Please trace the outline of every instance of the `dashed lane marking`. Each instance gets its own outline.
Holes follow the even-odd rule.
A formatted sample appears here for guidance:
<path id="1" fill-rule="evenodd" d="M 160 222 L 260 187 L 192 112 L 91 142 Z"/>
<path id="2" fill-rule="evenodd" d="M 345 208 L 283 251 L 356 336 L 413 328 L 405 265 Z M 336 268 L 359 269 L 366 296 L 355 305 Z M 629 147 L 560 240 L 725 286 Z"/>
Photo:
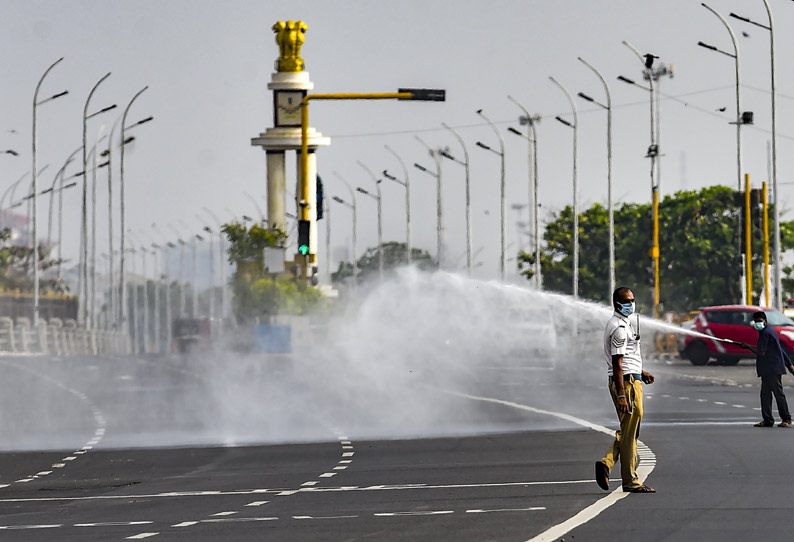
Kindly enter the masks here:
<path id="1" fill-rule="evenodd" d="M 373 516 L 380 517 L 410 516 L 422 516 L 441 515 L 454 514 L 454 511 L 450 510 L 439 510 L 437 511 L 410 511 L 394 512 L 378 513 L 374 513 Z"/>
<path id="2" fill-rule="evenodd" d="M 40 529 L 59 528 L 63 526 L 62 524 L 42 524 L 40 525 L 20 525 L 0 526 L 0 530 L 25 530 Z"/>
<path id="3" fill-rule="evenodd" d="M 529 507 L 527 508 L 505 509 L 474 509 L 466 510 L 465 513 L 487 513 L 510 512 L 536 511 L 540 511 L 548 509 L 545 507 Z"/>
<path id="4" fill-rule="evenodd" d="M 247 507 L 256 507 L 261 506 L 270 502 L 271 501 L 255 501 L 244 505 Z"/>
<path id="5" fill-rule="evenodd" d="M 195 525 L 199 522 L 197 521 L 187 521 L 179 523 L 170 526 L 174 528 L 186 527 L 190 526 Z"/>
<path id="6" fill-rule="evenodd" d="M 142 533 L 131 536 L 125 538 L 127 539 L 143 539 L 148 538 L 159 535 L 159 532 L 144 532 L 146 533 Z"/>

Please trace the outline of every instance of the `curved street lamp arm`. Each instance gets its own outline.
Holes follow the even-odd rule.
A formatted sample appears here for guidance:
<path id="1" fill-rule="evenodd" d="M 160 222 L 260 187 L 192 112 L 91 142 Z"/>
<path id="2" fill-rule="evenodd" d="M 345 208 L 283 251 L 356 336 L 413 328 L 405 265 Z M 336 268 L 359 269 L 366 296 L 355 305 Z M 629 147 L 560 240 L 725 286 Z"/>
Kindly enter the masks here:
<path id="1" fill-rule="evenodd" d="M 380 183 L 377 177 L 371 169 L 363 163 L 357 159 L 356 163 L 366 171 L 370 175 L 378 193 L 377 197 L 379 200 L 381 196 Z"/>
<path id="2" fill-rule="evenodd" d="M 578 112 L 575 101 L 569 91 L 553 77 L 549 76 L 550 81 L 563 91 L 567 98 L 569 102 L 574 118 L 573 128 L 574 127 L 578 126 Z"/>

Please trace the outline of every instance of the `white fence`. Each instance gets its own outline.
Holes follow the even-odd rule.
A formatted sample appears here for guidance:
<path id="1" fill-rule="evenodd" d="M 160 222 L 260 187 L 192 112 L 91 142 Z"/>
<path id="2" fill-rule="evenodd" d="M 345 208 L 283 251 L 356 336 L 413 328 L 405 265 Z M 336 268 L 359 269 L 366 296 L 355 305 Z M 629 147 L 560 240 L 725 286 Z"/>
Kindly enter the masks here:
<path id="1" fill-rule="evenodd" d="M 35 328 L 27 317 L 19 317 L 13 320 L 9 317 L 0 317 L 0 352 L 24 354 L 46 354 L 60 356 L 85 355 L 126 354 L 131 353 L 131 344 L 127 335 L 122 333 L 99 330 L 87 330 L 71 319 L 63 320 L 53 317 L 49 321 L 41 320 Z"/>

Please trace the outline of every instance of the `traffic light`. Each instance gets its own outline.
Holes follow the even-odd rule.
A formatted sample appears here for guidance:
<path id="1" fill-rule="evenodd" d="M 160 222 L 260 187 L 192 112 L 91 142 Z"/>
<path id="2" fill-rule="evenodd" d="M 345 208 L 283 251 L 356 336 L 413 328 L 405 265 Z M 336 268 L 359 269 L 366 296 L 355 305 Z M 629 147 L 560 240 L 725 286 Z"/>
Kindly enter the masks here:
<path id="1" fill-rule="evenodd" d="M 399 88 L 398 93 L 411 93 L 411 98 L 400 98 L 402 99 L 420 101 L 445 101 L 445 89 L 412 88 Z"/>
<path id="2" fill-rule="evenodd" d="M 316 177 L 316 220 L 322 219 L 324 215 L 324 194 L 323 183 L 321 178 L 318 174 Z"/>
<path id="3" fill-rule="evenodd" d="M 301 255 L 306 256 L 309 252 L 310 226 L 310 221 L 306 220 L 299 220 L 298 225 L 298 251 Z"/>

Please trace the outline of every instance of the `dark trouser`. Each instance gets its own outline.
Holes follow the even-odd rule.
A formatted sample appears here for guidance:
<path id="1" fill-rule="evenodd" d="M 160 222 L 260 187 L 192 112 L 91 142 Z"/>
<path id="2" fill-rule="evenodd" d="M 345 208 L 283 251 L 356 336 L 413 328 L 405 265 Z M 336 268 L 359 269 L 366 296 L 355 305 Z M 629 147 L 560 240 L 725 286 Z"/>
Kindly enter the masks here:
<path id="1" fill-rule="evenodd" d="M 786 398 L 783 391 L 781 374 L 773 374 L 771 375 L 765 375 L 761 376 L 761 384 L 760 397 L 763 421 L 770 424 L 774 423 L 774 418 L 772 414 L 772 396 L 774 395 L 777 405 L 778 412 L 782 421 L 791 421 L 792 419 L 788 407 Z"/>

